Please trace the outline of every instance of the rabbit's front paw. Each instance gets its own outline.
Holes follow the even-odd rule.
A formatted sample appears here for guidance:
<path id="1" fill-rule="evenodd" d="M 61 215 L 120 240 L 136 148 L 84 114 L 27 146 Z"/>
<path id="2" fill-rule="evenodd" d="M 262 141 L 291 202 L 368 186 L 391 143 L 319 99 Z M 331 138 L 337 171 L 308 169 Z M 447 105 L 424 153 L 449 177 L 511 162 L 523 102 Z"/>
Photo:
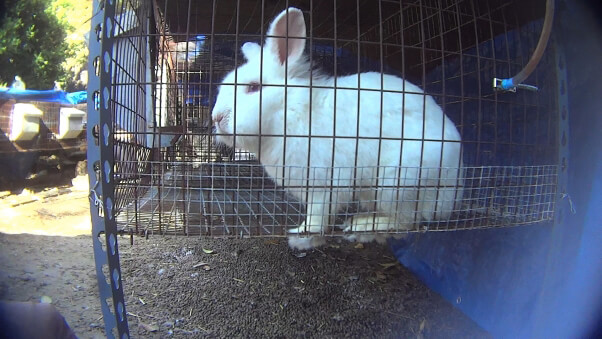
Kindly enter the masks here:
<path id="1" fill-rule="evenodd" d="M 316 217 L 310 217 L 307 221 L 303 222 L 299 227 L 288 230 L 288 233 L 292 234 L 311 233 L 321 233 L 324 227 L 326 226 L 322 224 L 322 218 Z"/>
<path id="2" fill-rule="evenodd" d="M 343 231 L 349 233 L 345 238 L 351 242 L 355 242 L 368 243 L 374 241 L 380 244 L 386 243 L 386 239 L 391 235 L 387 234 L 363 234 L 360 232 L 382 231 L 386 231 L 395 228 L 394 220 L 391 217 L 381 216 L 363 215 L 365 216 L 355 216 L 349 220 L 349 218 L 344 224 L 348 226 Z"/>
<path id="3" fill-rule="evenodd" d="M 326 238 L 319 236 L 302 237 L 290 236 L 288 240 L 289 247 L 293 249 L 302 251 L 311 249 L 322 246 L 326 243 Z"/>
<path id="4" fill-rule="evenodd" d="M 383 216 L 361 215 L 363 216 L 354 216 L 351 221 L 347 220 L 346 223 L 347 226 L 344 230 L 344 232 L 359 232 L 380 231 L 384 231 L 395 228 L 394 221 L 391 217 Z"/>

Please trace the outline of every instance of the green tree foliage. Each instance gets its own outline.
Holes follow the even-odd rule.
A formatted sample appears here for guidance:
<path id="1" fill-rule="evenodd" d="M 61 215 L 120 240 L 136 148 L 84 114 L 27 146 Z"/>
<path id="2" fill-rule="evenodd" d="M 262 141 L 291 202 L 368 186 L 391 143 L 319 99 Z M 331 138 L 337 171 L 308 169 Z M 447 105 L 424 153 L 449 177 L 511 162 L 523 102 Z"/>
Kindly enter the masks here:
<path id="1" fill-rule="evenodd" d="M 66 34 L 65 30 L 53 12 L 50 0 L 6 0 L 0 19 L 0 82 L 12 83 L 15 75 L 20 75 L 30 89 L 53 89 L 54 81 L 63 77 L 64 72 L 61 64 L 65 59 L 67 48 L 65 41 Z"/>
<path id="2" fill-rule="evenodd" d="M 85 89 L 85 79 L 82 83 L 80 76 L 81 72 L 87 70 L 88 54 L 87 37 L 87 33 L 90 29 L 90 20 L 92 13 L 92 0 L 52 0 L 51 6 L 59 21 L 64 28 L 67 34 L 65 41 L 67 45 L 66 57 L 62 64 L 64 75 L 58 80 L 66 91 L 73 91 Z"/>

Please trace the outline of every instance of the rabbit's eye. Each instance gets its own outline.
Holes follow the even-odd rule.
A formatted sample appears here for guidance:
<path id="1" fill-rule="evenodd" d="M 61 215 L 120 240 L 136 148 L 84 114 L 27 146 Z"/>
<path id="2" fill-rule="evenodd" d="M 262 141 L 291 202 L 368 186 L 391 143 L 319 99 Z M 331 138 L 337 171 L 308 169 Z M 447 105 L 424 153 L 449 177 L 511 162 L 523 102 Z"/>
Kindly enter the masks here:
<path id="1" fill-rule="evenodd" d="M 250 82 L 250 83 L 247 87 L 246 92 L 249 93 L 253 93 L 258 91 L 261 89 L 261 85 L 257 82 Z"/>

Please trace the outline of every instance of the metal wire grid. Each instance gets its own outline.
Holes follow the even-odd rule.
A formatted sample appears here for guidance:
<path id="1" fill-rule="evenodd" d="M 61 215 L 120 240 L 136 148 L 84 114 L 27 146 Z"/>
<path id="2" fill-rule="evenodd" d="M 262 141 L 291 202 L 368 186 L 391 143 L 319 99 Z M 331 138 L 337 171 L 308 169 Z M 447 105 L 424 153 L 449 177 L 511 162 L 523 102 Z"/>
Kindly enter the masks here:
<path id="1" fill-rule="evenodd" d="M 11 126 L 11 118 L 13 107 L 16 102 L 14 99 L 10 99 L 4 100 L 3 98 L 0 102 L 0 129 L 5 133 L 9 133 Z"/>
<path id="2" fill-rule="evenodd" d="M 306 207 L 295 196 L 296 191 L 321 189 L 312 184 L 293 187 L 289 185 L 287 191 L 275 184 L 274 180 L 266 175 L 264 167 L 258 164 L 222 163 L 207 163 L 196 169 L 185 163 L 177 163 L 163 173 L 149 174 L 149 185 L 136 187 L 141 194 L 116 218 L 120 228 L 128 231 L 132 229 L 139 233 L 182 234 L 190 235 L 243 237 L 254 236 L 286 236 L 289 228 L 299 225 L 305 220 Z M 388 233 L 455 230 L 500 227 L 531 224 L 553 220 L 558 170 L 557 166 L 498 166 L 464 168 L 464 194 L 448 219 L 422 223 L 420 217 L 414 214 L 415 227 L 409 230 L 397 225 L 389 225 Z M 321 230 L 327 235 L 341 235 L 353 216 L 379 216 L 373 212 L 362 210 L 357 201 L 331 214 L 335 227 Z M 336 189 L 372 191 L 374 187 L 353 188 L 351 182 L 340 184 Z M 419 204 L 419 200 L 405 201 L 401 196 L 395 201 L 387 201 L 391 203 Z M 400 190 L 418 190 L 418 185 L 408 185 Z M 391 189 L 396 190 L 400 187 L 378 187 L 382 190 Z M 398 168 L 401 173 L 417 169 Z M 362 201 L 362 203 L 377 203 L 377 201 Z M 374 169 L 365 167 L 368 172 Z"/>
<path id="3" fill-rule="evenodd" d="M 113 125 L 112 129 L 114 166 L 111 174 L 113 178 L 115 199 L 115 213 L 119 213 L 126 204 L 136 198 L 135 193 L 135 185 L 140 182 L 142 173 L 146 171 L 151 154 L 150 149 L 156 142 L 152 130 L 155 118 L 151 112 L 151 108 L 153 104 L 150 94 L 153 90 L 149 82 L 157 75 L 151 75 L 150 34 L 147 20 L 150 7 L 149 3 L 139 0 L 118 1 L 115 10 L 114 27 L 108 27 L 113 30 L 114 38 L 111 57 L 104 55 L 104 62 L 112 64 L 110 103 Z"/>
<path id="4" fill-rule="evenodd" d="M 434 97 L 462 133 L 464 160 L 467 165 L 464 202 L 452 219 L 425 225 L 431 230 L 476 228 L 510 226 L 551 220 L 554 208 L 556 173 L 557 153 L 555 86 L 543 86 L 539 95 L 494 93 L 489 83 L 493 76 L 510 76 L 526 62 L 535 45 L 539 26 L 527 23 L 538 14 L 516 12 L 517 3 L 506 1 L 418 1 L 412 2 L 380 1 L 376 14 L 382 23 L 358 24 L 360 12 L 371 6 L 365 1 L 356 1 L 356 11 L 344 12 L 341 4 L 288 1 L 289 5 L 310 8 L 313 18 L 306 17 L 315 46 L 310 47 L 310 58 L 335 76 L 369 70 L 378 70 L 396 74 L 417 84 Z M 297 225 L 306 218 L 303 204 L 269 180 L 258 166 L 235 162 L 255 160 L 255 154 L 216 146 L 211 132 L 210 109 L 216 94 L 216 86 L 225 73 L 242 63 L 237 50 L 243 41 L 261 41 L 261 24 L 266 25 L 281 4 L 267 1 L 250 5 L 235 1 L 217 3 L 181 1 L 177 5 L 159 1 L 154 8 L 156 35 L 141 31 L 116 37 L 116 41 L 123 40 L 130 52 L 113 60 L 116 64 L 132 65 L 136 58 L 140 60 L 138 76 L 148 61 L 145 50 L 135 47 L 149 41 L 157 45 L 154 80 L 155 114 L 152 124 L 144 113 L 149 102 L 140 101 L 150 88 L 130 71 L 113 85 L 134 88 L 116 99 L 115 122 L 125 121 L 122 131 L 117 125 L 115 156 L 117 183 L 115 187 L 121 213 L 117 218 L 121 227 L 160 233 L 219 235 L 284 235 L 286 226 Z M 169 148 L 154 149 L 155 159 L 147 147 L 140 153 L 141 145 L 150 145 L 148 135 L 157 140 L 158 133 L 177 139 Z M 535 84 L 555 83 L 555 72 L 536 73 Z M 367 213 L 351 206 L 336 217 L 340 225 L 352 213 Z M 252 6 L 254 11 L 226 16 L 224 12 Z M 542 63 L 555 69 L 549 54 Z M 169 125 L 182 126 L 175 133 L 163 127 Z M 232 174 L 232 168 L 221 162 L 234 162 L 236 176 Z M 136 8 L 132 2 L 124 2 L 124 8 Z M 127 145 L 134 149 L 127 152 L 119 151 Z M 319 20 L 320 15 L 335 20 Z M 121 18 L 129 19 L 123 9 Z M 245 181 L 254 183 L 245 189 Z"/>

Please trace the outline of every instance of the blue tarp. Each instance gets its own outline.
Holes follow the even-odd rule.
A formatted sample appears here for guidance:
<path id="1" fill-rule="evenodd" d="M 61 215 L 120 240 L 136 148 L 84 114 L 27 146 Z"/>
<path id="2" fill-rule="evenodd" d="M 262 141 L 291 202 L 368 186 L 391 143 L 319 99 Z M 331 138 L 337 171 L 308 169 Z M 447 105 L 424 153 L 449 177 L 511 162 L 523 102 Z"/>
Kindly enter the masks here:
<path id="1" fill-rule="evenodd" d="M 23 101 L 27 100 L 32 101 L 52 102 L 64 104 L 76 104 L 85 102 L 87 98 L 87 91 L 82 91 L 70 93 L 60 90 L 25 90 L 10 88 L 0 88 L 0 100 L 13 99 Z"/>

